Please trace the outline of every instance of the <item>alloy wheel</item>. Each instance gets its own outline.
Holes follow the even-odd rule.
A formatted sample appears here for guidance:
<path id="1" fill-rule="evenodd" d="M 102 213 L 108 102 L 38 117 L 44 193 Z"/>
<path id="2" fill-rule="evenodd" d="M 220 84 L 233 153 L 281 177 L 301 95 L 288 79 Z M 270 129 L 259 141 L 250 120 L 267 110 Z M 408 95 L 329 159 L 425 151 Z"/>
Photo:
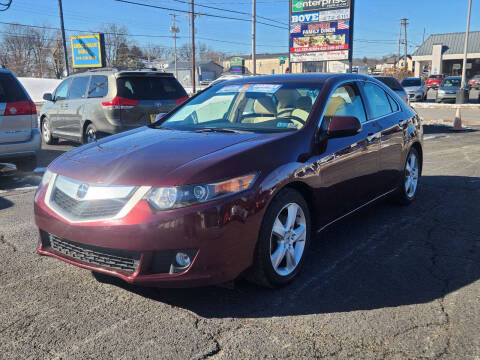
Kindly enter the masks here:
<path id="1" fill-rule="evenodd" d="M 408 198 L 410 199 L 414 197 L 417 189 L 419 177 L 419 165 L 417 157 L 415 153 L 411 152 L 406 163 L 405 168 L 405 191 Z"/>
<path id="2" fill-rule="evenodd" d="M 50 140 L 50 132 L 47 119 L 46 121 L 45 119 L 42 124 L 42 132 L 44 140 L 47 144 Z"/>
<path id="3" fill-rule="evenodd" d="M 289 203 L 283 207 L 276 217 L 274 223 L 270 239 L 270 258 L 274 271 L 281 276 L 288 276 L 296 269 L 302 258 L 305 249 L 307 225 L 305 215 L 301 207 L 295 203 Z"/>
<path id="4" fill-rule="evenodd" d="M 86 136 L 86 142 L 89 143 L 95 142 L 97 139 L 96 130 L 90 127 L 87 129 Z"/>

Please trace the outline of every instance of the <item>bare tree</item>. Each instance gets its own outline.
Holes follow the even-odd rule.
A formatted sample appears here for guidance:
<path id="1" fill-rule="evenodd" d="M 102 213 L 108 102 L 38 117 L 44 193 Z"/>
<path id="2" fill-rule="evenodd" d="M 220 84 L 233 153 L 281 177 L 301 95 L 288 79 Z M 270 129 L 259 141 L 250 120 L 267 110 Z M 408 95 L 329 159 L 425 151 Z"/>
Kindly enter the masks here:
<path id="1" fill-rule="evenodd" d="M 119 48 L 125 46 L 123 45 L 128 45 L 128 30 L 125 25 L 120 26 L 113 23 L 104 24 L 101 28 L 101 30 L 105 35 L 105 58 L 107 66 L 115 66 L 118 62 Z"/>

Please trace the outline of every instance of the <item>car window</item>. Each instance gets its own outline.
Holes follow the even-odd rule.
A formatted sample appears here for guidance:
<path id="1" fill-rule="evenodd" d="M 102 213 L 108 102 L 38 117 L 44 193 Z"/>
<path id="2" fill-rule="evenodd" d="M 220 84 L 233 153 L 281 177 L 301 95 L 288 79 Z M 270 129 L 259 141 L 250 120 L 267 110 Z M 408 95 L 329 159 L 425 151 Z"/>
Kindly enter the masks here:
<path id="1" fill-rule="evenodd" d="M 84 97 L 85 96 L 89 80 L 89 76 L 80 76 L 82 77 L 77 77 L 73 79 L 72 85 L 71 85 L 68 97 L 70 99 L 79 99 Z"/>
<path id="2" fill-rule="evenodd" d="M 89 99 L 90 98 L 104 97 L 107 95 L 108 91 L 108 78 L 107 76 L 99 75 L 92 75 L 91 78 L 88 93 L 87 95 Z"/>
<path id="3" fill-rule="evenodd" d="M 352 84 L 347 84 L 338 87 L 332 95 L 325 111 L 324 120 L 324 126 L 327 128 L 332 117 L 337 116 L 352 116 L 357 117 L 360 121 L 362 123 L 366 122 L 366 117 L 365 110 L 358 88 Z"/>
<path id="4" fill-rule="evenodd" d="M 117 95 L 125 98 L 137 100 L 165 100 L 170 99 L 170 100 L 183 98 L 187 96 L 185 91 L 175 78 L 171 77 L 155 77 L 151 76 L 147 77 L 133 76 L 123 76 L 117 79 Z"/>
<path id="5" fill-rule="evenodd" d="M 378 86 L 372 83 L 367 82 L 364 87 L 366 97 L 370 107 L 369 119 L 375 119 L 392 113 L 392 109 L 389 102 L 386 92 Z"/>
<path id="6" fill-rule="evenodd" d="M 398 103 L 389 95 L 387 94 L 388 99 L 390 103 L 391 108 L 393 112 L 396 112 L 400 110 L 399 107 Z"/>
<path id="7" fill-rule="evenodd" d="M 12 75 L 8 74 L 0 74 L 0 103 L 8 102 L 12 102 L 23 101 L 27 100 L 27 96 L 20 85 L 17 81 Z"/>
<path id="8" fill-rule="evenodd" d="M 67 78 L 69 79 L 64 80 L 57 88 L 55 92 L 55 100 L 64 100 L 67 98 L 68 92 L 69 87 L 72 80 L 72 78 Z"/>

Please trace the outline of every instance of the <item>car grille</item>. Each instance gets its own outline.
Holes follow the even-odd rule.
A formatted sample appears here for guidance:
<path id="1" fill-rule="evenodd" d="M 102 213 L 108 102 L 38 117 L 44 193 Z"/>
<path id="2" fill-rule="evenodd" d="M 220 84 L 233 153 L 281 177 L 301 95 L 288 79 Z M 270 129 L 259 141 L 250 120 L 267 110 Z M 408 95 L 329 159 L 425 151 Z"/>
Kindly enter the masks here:
<path id="1" fill-rule="evenodd" d="M 51 247 L 51 248 L 61 254 L 75 259 L 82 262 L 90 264 L 133 273 L 137 270 L 140 258 L 140 252 L 132 251 L 111 249 L 88 245 L 72 242 L 56 236 L 52 234 L 47 234 L 47 244 L 43 244 Z"/>
<path id="2" fill-rule="evenodd" d="M 117 199 L 95 200 L 83 201 L 75 199 L 71 197 L 59 189 L 55 188 L 52 195 L 51 201 L 68 213 L 78 218 L 86 219 L 93 218 L 99 218 L 115 216 L 123 207 L 126 203 L 128 199 Z"/>

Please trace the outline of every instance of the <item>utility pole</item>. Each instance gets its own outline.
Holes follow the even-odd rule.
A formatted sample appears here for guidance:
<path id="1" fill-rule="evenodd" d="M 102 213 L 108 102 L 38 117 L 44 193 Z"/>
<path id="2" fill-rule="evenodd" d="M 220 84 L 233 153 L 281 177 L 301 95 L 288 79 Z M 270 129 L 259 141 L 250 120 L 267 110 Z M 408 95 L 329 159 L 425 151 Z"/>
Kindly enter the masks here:
<path id="1" fill-rule="evenodd" d="M 65 67 L 67 76 L 69 75 L 69 71 L 68 56 L 67 51 L 65 34 L 64 23 L 63 15 L 62 0 L 58 0 L 59 11 L 61 30 L 62 34 L 63 46 L 65 63 Z"/>
<path id="2" fill-rule="evenodd" d="M 192 41 L 191 45 L 192 49 L 191 54 L 192 58 L 192 62 L 191 66 L 192 66 L 191 72 L 192 84 L 192 89 L 193 93 L 196 93 L 196 71 L 195 66 L 196 68 L 195 57 L 195 32 L 194 25 L 195 17 L 194 4 L 194 0 L 191 0 L 191 41 Z"/>
<path id="3" fill-rule="evenodd" d="M 408 23 L 407 18 L 403 18 L 401 21 L 404 28 L 404 67 L 406 71 L 408 68 L 407 54 L 408 50 L 407 33 L 407 25 Z"/>
<path id="4" fill-rule="evenodd" d="M 173 22 L 171 28 L 170 27 L 170 32 L 173 33 L 174 43 L 174 66 L 175 76 L 178 80 L 177 61 L 177 45 L 176 47 L 177 34 L 180 30 L 179 29 L 176 25 L 176 17 L 179 15 L 175 14 L 170 14 L 173 18 Z"/>
<path id="5" fill-rule="evenodd" d="M 424 29 L 422 40 L 422 44 L 425 42 L 426 30 L 425 26 Z"/>
<path id="6" fill-rule="evenodd" d="M 256 0 L 252 0 L 252 65 L 253 75 L 256 75 Z"/>
<path id="7" fill-rule="evenodd" d="M 400 61 L 401 44 L 402 42 L 402 22 L 400 22 L 400 27 L 398 43 L 398 54 L 397 58 L 396 63 Z M 397 64 L 395 64 L 394 66 L 396 69 Z"/>
<path id="8" fill-rule="evenodd" d="M 462 72 L 462 79 L 461 86 L 462 90 L 466 88 L 466 69 L 467 65 L 468 49 L 469 36 L 470 24 L 472 2 L 472 1 L 473 0 L 469 0 L 469 4 L 467 18 L 467 24 L 464 43 L 464 54 Z"/>

